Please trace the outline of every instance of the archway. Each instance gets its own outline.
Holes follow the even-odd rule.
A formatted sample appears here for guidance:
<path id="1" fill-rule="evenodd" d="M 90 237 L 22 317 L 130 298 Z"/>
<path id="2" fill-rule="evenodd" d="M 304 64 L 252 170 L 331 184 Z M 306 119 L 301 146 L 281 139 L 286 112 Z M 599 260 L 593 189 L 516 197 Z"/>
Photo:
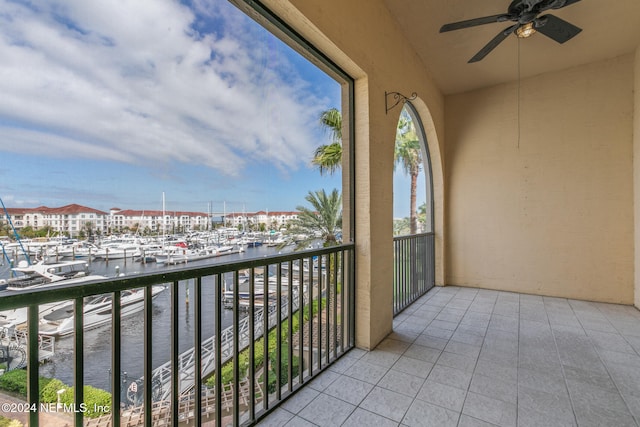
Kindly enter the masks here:
<path id="1" fill-rule="evenodd" d="M 397 314 L 435 285 L 435 252 L 434 197 L 431 158 L 423 125 L 417 111 L 411 103 L 407 101 L 401 111 L 397 127 L 394 154 L 395 171 L 394 176 L 394 300 L 394 315 Z"/>

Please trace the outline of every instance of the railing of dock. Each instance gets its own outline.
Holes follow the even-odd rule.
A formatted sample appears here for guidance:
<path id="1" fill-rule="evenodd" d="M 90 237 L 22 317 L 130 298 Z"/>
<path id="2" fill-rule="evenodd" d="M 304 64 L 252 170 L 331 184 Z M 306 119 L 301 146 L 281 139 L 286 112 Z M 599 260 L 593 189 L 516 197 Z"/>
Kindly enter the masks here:
<path id="1" fill-rule="evenodd" d="M 394 275 L 393 304 L 394 316 L 401 312 L 435 285 L 435 233 L 421 233 L 412 235 L 394 237 Z"/>
<path id="2" fill-rule="evenodd" d="M 110 372 L 122 372 L 121 352 L 123 339 L 121 311 L 121 292 L 130 289 L 144 288 L 143 336 L 144 375 L 140 380 L 141 398 L 135 410 L 141 413 L 140 425 L 153 426 L 159 409 L 169 425 L 177 426 L 186 417 L 200 426 L 204 416 L 218 424 L 252 425 L 355 346 L 355 287 L 354 244 L 344 244 L 326 248 L 206 266 L 176 268 L 160 273 L 122 277 L 76 285 L 61 285 L 54 289 L 41 288 L 0 297 L 3 309 L 27 307 L 27 368 L 28 374 L 27 401 L 34 411 L 29 413 L 29 426 L 39 426 L 39 305 L 72 300 L 76 314 L 83 312 L 84 298 L 107 293 L 112 295 Z M 167 283 L 171 310 L 170 341 L 170 361 L 154 373 L 152 366 L 153 333 L 152 286 Z M 193 351 L 179 353 L 179 287 L 186 282 L 194 283 L 189 305 L 193 311 Z M 84 317 L 74 316 L 74 407 L 81 408 L 84 401 Z M 126 401 L 120 375 L 111 375 L 111 411 L 98 425 L 119 426 L 131 407 L 117 404 Z M 226 332 L 222 326 L 224 288 L 233 290 L 232 325 Z M 213 316 L 203 316 L 203 291 L 205 287 L 213 287 Z M 249 294 L 241 307 L 240 285 L 245 279 Z M 75 426 L 84 426 L 84 412 L 73 413 Z M 204 325 L 213 327 L 214 333 L 211 339 L 203 337 Z M 181 370 L 186 362 L 190 366 L 183 376 Z M 180 413 L 187 406 L 189 414 Z M 262 287 L 264 297 L 256 291 Z M 232 373 L 224 379 L 227 370 Z M 248 397 L 240 391 L 246 390 Z"/>
<path id="3" fill-rule="evenodd" d="M 16 369 L 20 369 L 26 367 L 27 357 L 27 349 L 29 344 L 27 331 L 17 329 L 14 327 L 10 328 L 4 327 L 0 327 L 0 362 L 6 362 L 9 353 L 12 358 L 13 366 L 7 366 L 7 368 Z M 38 357 L 41 362 L 49 359 L 55 354 L 55 339 L 50 336 L 38 336 Z"/>
<path id="4" fill-rule="evenodd" d="M 277 310 L 275 304 L 268 305 L 265 319 L 265 307 L 256 309 L 254 318 L 245 317 L 238 322 L 237 327 L 233 325 L 223 330 L 219 339 L 221 346 L 220 356 L 223 365 L 235 356 L 234 346 L 234 336 L 238 334 L 238 350 L 243 351 L 249 346 L 251 338 L 249 333 L 251 326 L 248 322 L 253 321 L 253 341 L 262 337 L 266 325 L 270 330 L 277 325 L 278 317 L 282 321 L 286 321 L 289 315 L 289 302 L 286 294 L 281 300 L 281 310 Z M 195 384 L 195 361 L 196 351 L 195 347 L 180 354 L 178 358 L 178 370 L 180 374 L 180 386 L 179 393 L 182 395 L 193 388 Z M 215 372 L 216 364 L 215 364 L 217 349 L 215 344 L 219 337 L 215 335 L 201 342 L 201 366 L 200 374 L 203 378 Z M 165 399 L 169 398 L 172 367 L 170 360 L 152 372 L 152 383 L 157 384 L 158 392 Z M 300 305 L 308 303 L 308 295 L 304 292 L 302 302 L 297 297 L 298 290 L 294 287 L 291 309 L 293 313 L 297 312 Z"/>

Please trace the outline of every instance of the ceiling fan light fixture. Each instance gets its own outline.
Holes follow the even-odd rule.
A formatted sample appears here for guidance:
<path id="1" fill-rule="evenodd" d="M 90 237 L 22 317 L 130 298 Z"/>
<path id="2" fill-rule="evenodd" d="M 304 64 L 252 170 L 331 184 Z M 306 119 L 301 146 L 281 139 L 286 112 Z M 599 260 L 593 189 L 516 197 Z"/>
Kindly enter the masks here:
<path id="1" fill-rule="evenodd" d="M 533 21 L 528 23 L 521 26 L 516 29 L 516 33 L 517 37 L 522 38 L 527 38 L 531 36 L 538 31 L 534 28 Z"/>

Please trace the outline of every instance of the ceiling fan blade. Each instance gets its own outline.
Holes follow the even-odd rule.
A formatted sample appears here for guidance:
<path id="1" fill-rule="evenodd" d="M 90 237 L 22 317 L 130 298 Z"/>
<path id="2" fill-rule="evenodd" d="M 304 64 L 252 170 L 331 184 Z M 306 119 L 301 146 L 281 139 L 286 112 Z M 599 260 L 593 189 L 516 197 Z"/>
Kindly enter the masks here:
<path id="1" fill-rule="evenodd" d="M 561 44 L 569 40 L 582 31 L 580 28 L 553 15 L 548 14 L 536 19 L 535 28 L 537 31 Z"/>
<path id="2" fill-rule="evenodd" d="M 500 22 L 504 22 L 512 19 L 513 17 L 508 14 L 498 14 L 500 15 L 495 15 L 478 18 L 446 24 L 441 27 L 440 32 L 445 32 L 477 26 L 492 23 Z"/>
<path id="3" fill-rule="evenodd" d="M 565 7 L 578 2 L 578 1 L 582 1 L 580 0 L 566 0 L 565 4 L 561 7 Z"/>
<path id="4" fill-rule="evenodd" d="M 519 24 L 515 24 L 502 31 L 497 35 L 474 56 L 467 62 L 470 63 L 477 62 L 481 60 L 493 50 L 512 33 L 519 27 Z"/>

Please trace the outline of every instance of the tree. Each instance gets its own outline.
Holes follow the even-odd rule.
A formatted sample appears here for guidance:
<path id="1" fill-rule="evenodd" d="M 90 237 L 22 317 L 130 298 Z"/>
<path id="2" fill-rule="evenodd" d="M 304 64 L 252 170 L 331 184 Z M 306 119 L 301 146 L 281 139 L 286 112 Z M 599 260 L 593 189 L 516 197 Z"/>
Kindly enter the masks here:
<path id="1" fill-rule="evenodd" d="M 410 231 L 410 219 L 407 217 L 399 219 L 394 219 L 393 224 L 393 232 L 394 236 L 403 235 L 407 235 Z"/>
<path id="2" fill-rule="evenodd" d="M 421 170 L 422 162 L 422 155 L 420 143 L 414 123 L 407 111 L 403 108 L 396 132 L 396 141 L 394 159 L 396 165 L 401 165 L 403 169 L 411 178 L 410 202 L 410 233 L 414 235 L 417 231 L 417 213 L 416 204 L 417 180 Z M 318 167 L 321 174 L 327 173 L 332 174 L 341 167 L 342 159 L 342 117 L 339 110 L 333 108 L 322 112 L 320 119 L 320 125 L 329 132 L 332 140 L 330 144 L 322 145 L 316 149 L 312 163 Z"/>
<path id="3" fill-rule="evenodd" d="M 311 208 L 300 206 L 296 207 L 299 213 L 297 218 L 291 221 L 291 232 L 304 234 L 309 237 L 298 243 L 297 249 L 307 248 L 318 235 L 323 241 L 323 247 L 334 246 L 339 243 L 336 234 L 341 230 L 342 224 L 342 197 L 336 188 L 329 195 L 323 189 L 313 192 L 310 191 L 305 198 L 311 206 Z"/>
<path id="4" fill-rule="evenodd" d="M 320 120 L 320 124 L 325 130 L 329 132 L 332 142 L 329 144 L 322 145 L 316 149 L 311 163 L 315 165 L 319 168 L 321 174 L 327 173 L 332 174 L 341 167 L 342 159 L 342 116 L 339 110 L 332 108 L 321 113 Z"/>
<path id="5" fill-rule="evenodd" d="M 86 221 L 84 224 L 83 230 L 80 231 L 82 232 L 80 233 L 85 234 L 84 231 L 86 231 L 86 235 L 90 238 L 92 237 L 93 233 L 93 223 L 90 221 Z"/>
<path id="6" fill-rule="evenodd" d="M 401 165 L 405 173 L 409 174 L 411 179 L 410 200 L 410 233 L 414 235 L 417 231 L 417 213 L 416 204 L 417 180 L 421 170 L 422 162 L 422 156 L 420 143 L 413 120 L 412 121 L 405 109 L 403 109 L 398 126 L 396 134 L 396 141 L 394 157 L 396 165 Z"/>
<path id="7" fill-rule="evenodd" d="M 427 206 L 426 202 L 424 203 L 418 207 L 417 211 L 418 219 L 418 223 L 421 224 L 422 230 L 428 229 L 427 228 Z"/>

